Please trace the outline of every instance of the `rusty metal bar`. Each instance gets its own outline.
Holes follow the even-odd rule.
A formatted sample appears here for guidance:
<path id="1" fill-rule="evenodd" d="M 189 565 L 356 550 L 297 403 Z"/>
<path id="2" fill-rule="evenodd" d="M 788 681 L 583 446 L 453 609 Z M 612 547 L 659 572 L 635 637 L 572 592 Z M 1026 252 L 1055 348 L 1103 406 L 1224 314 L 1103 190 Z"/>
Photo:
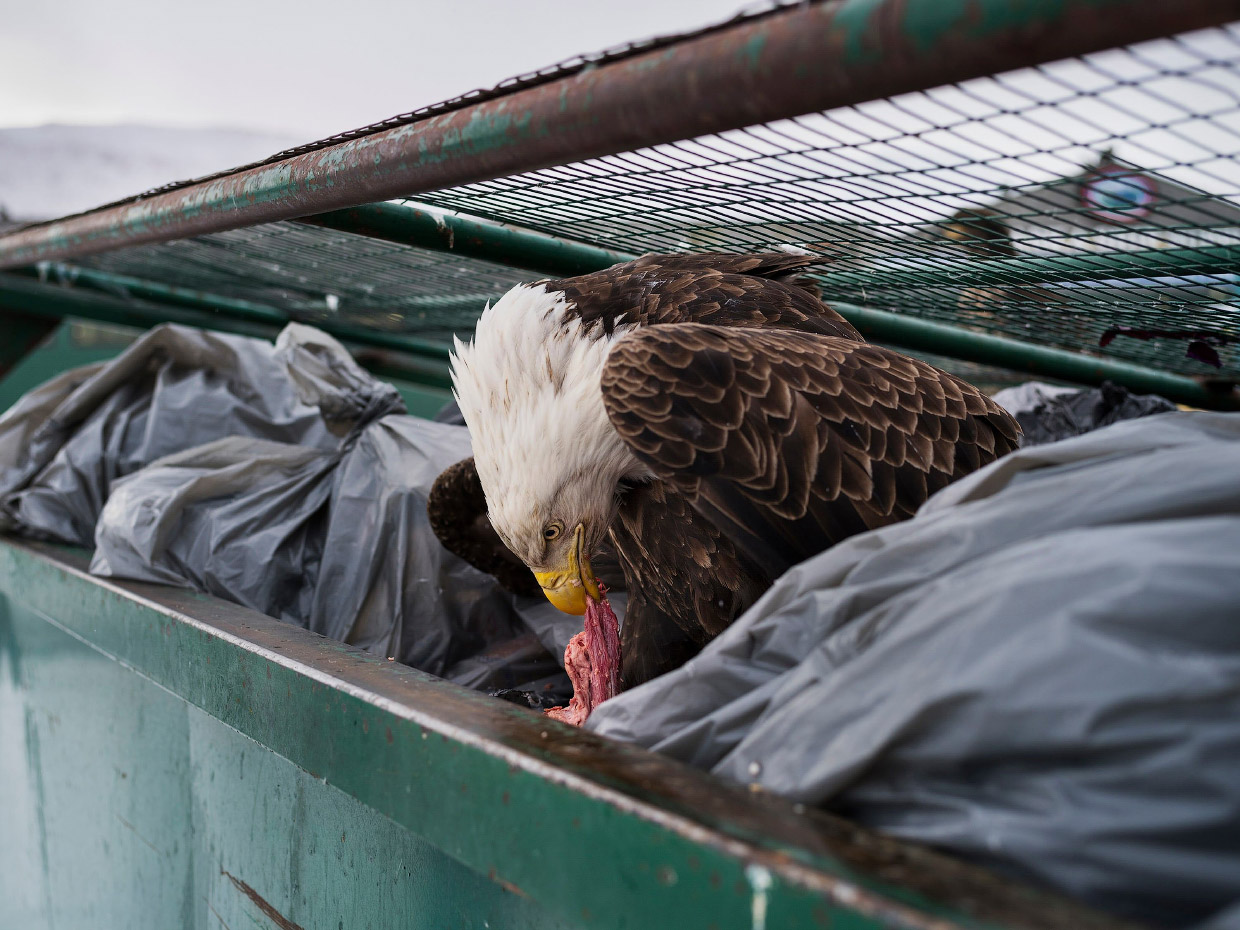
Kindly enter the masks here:
<path id="1" fill-rule="evenodd" d="M 17 231 L 0 239 L 0 268 L 305 216 L 741 127 L 949 83 L 1240 19 L 1240 0 L 1082 0 L 1035 3 L 1024 0 L 841 0 L 780 11 L 457 110 L 138 201 Z"/>

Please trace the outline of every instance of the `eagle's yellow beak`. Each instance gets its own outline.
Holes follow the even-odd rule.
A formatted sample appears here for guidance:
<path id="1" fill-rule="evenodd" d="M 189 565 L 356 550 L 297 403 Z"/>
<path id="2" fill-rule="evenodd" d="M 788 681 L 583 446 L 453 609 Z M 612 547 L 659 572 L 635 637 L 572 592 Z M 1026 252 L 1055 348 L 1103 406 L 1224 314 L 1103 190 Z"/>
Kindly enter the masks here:
<path id="1" fill-rule="evenodd" d="M 535 577 L 549 601 L 563 612 L 575 615 L 584 615 L 587 607 L 587 596 L 599 601 L 601 595 L 583 546 L 584 528 L 580 524 L 575 528 L 573 544 L 568 548 L 566 563 L 560 568 L 546 572 L 536 572 Z"/>

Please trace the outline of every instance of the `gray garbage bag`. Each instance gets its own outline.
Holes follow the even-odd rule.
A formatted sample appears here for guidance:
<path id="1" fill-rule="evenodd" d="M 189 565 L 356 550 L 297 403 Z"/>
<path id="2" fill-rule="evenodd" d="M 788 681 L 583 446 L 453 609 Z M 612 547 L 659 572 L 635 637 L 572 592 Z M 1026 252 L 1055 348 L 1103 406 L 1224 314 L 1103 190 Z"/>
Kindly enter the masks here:
<path id="1" fill-rule="evenodd" d="M 169 456 L 115 482 L 98 521 L 90 571 L 95 575 L 186 586 L 230 600 L 280 619 L 304 625 L 310 609 L 323 548 L 323 537 L 337 456 L 314 448 L 245 437 L 229 437 Z"/>
<path id="2" fill-rule="evenodd" d="M 1193 930 L 1240 930 L 1240 900 L 1237 900 L 1234 904 L 1218 911 L 1202 924 L 1196 926 Z"/>
<path id="3" fill-rule="evenodd" d="M 1128 421 L 1067 441 L 1021 450 L 942 490 L 912 520 L 852 538 L 789 571 L 734 625 L 685 666 L 599 706 L 587 725 L 601 734 L 642 744 L 722 775 L 844 813 L 859 822 L 1053 886 L 1115 913 L 1176 927 L 1203 919 L 1240 898 L 1240 481 L 1240 414 L 1172 413 Z"/>
<path id="4" fill-rule="evenodd" d="M 559 661 L 547 650 L 532 632 L 527 631 L 499 641 L 456 663 L 443 672 L 443 677 L 465 687 L 490 692 L 504 692 L 503 696 L 510 699 L 508 693 L 520 692 L 523 699 L 513 701 L 531 707 L 559 706 L 568 703 L 572 696 L 572 686 Z"/>
<path id="5" fill-rule="evenodd" d="M 310 629 L 439 675 L 459 660 L 522 632 L 511 595 L 499 588 L 491 578 L 445 550 L 431 531 L 425 503 L 432 483 L 442 470 L 472 453 L 467 429 L 406 416 L 387 416 L 366 428 L 337 470 L 330 515 L 323 547 L 324 554 L 307 620 Z"/>
<path id="6" fill-rule="evenodd" d="M 337 452 L 239 437 L 228 438 L 167 457 L 115 483 L 98 524 L 91 570 L 95 574 L 189 586 L 245 605 L 336 639 L 475 687 L 514 687 L 556 672 L 557 660 L 533 637 L 523 654 L 497 647 L 526 632 L 515 600 L 487 576 L 443 549 L 429 527 L 425 497 L 441 470 L 471 453 L 467 430 L 392 414 L 364 427 Z M 490 678 L 471 668 L 450 668 L 487 650 L 497 650 L 490 660 Z M 530 605 L 532 614 L 542 625 L 541 605 Z"/>
<path id="7" fill-rule="evenodd" d="M 26 396 L 0 419 L 0 530 L 76 545 L 90 546 L 98 517 L 112 482 L 162 457 L 228 436 L 249 436 L 329 450 L 336 448 L 347 425 L 322 416 L 319 407 L 302 399 L 289 371 L 314 360 L 321 350 L 317 343 L 303 348 L 297 338 L 316 331 L 293 324 L 281 338 L 281 344 L 167 324 L 151 330 L 111 362 L 66 373 Z"/>
<path id="8" fill-rule="evenodd" d="M 264 356 L 284 374 L 284 392 L 318 414 L 324 432 L 317 446 L 278 442 L 241 435 L 229 436 L 167 456 L 113 482 L 95 528 L 91 571 L 98 575 L 186 585 L 240 603 L 276 617 L 304 625 L 311 611 L 337 466 L 372 420 L 404 407 L 396 389 L 363 371 L 335 339 L 310 327 L 290 323 L 272 346 L 254 339 L 241 344 L 249 356 Z M 233 393 L 243 392 L 249 372 L 233 370 Z M 186 415 L 182 435 L 193 434 L 189 420 L 212 418 Z M 184 366 L 178 373 L 179 382 L 192 380 Z M 248 427 L 259 432 L 262 423 L 253 420 Z"/>
<path id="9" fill-rule="evenodd" d="M 1037 381 L 1029 381 L 994 392 L 992 399 L 1014 416 L 1028 412 L 1056 397 L 1078 393 L 1080 389 L 1076 387 L 1054 385 Z"/>

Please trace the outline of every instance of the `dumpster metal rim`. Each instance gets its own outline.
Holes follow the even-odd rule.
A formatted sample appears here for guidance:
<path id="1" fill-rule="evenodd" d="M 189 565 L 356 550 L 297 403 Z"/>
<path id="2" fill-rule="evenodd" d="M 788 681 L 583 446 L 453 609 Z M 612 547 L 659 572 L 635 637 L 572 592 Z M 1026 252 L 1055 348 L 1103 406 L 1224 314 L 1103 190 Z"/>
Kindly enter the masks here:
<path id="1" fill-rule="evenodd" d="M 975 867 L 873 833 L 821 812 L 797 810 L 789 800 L 747 790 L 650 752 L 532 716 L 530 711 L 497 701 L 236 605 L 182 589 L 89 576 L 82 551 L 8 538 L 0 539 L 0 582 L 4 565 L 49 623 L 232 726 L 307 771 L 402 823 L 399 817 L 367 797 L 310 770 L 303 761 L 270 744 L 105 646 L 106 640 L 126 635 L 94 618 L 74 628 L 54 618 L 60 583 L 39 585 L 37 564 L 151 611 L 166 620 L 237 650 L 240 667 L 248 655 L 422 729 L 422 740 L 431 732 L 519 771 L 693 844 L 704 855 L 718 855 L 738 866 L 757 866 L 784 883 L 786 897 L 796 888 L 867 921 L 866 925 L 925 930 L 961 927 L 1029 926 L 1107 929 L 1129 926 L 1047 893 L 1004 882 Z M 474 732 L 440 713 L 447 694 L 455 717 L 474 708 L 485 732 Z M 336 672 L 297 657 L 311 651 L 342 665 Z M 526 749 L 502 741 L 505 730 L 516 739 L 540 731 L 547 743 L 527 739 Z M 413 688 L 424 708 L 404 703 L 391 692 Z M 643 784 L 650 776 L 668 775 L 657 791 Z M 165 648 L 170 634 L 166 627 L 154 645 Z M 706 797 L 687 797 L 685 789 L 706 789 Z M 25 558 L 34 559 L 25 572 L 12 572 Z M 881 869 L 896 870 L 901 878 L 883 877 Z M 369 677 L 387 688 L 360 683 Z M 594 780 L 580 771 L 589 764 Z"/>

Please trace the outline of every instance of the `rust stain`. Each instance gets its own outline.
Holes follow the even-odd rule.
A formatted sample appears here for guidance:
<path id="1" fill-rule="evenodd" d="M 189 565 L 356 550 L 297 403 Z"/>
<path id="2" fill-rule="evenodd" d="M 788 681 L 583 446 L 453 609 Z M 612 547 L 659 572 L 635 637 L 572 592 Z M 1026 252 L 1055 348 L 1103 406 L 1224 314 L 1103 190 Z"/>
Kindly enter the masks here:
<path id="1" fill-rule="evenodd" d="M 524 898 L 530 897 L 525 891 L 515 884 L 498 876 L 496 869 L 493 867 L 488 870 L 488 879 L 505 890 L 518 896 Z"/>
<path id="2" fill-rule="evenodd" d="M 227 930 L 231 930 L 228 924 L 216 910 L 212 904 L 208 901 L 208 907 L 211 912 L 217 919 L 222 926 Z"/>
<path id="3" fill-rule="evenodd" d="M 165 851 L 156 846 L 141 834 L 133 824 L 118 814 L 115 814 L 116 818 L 138 838 L 143 843 L 159 855 L 164 856 L 168 854 Z"/>
<path id="4" fill-rule="evenodd" d="M 267 917 L 281 930 L 304 930 L 302 926 L 287 919 L 261 896 L 248 884 L 232 875 L 222 868 L 220 874 L 228 878 L 236 888 L 248 897 L 259 909 Z"/>

